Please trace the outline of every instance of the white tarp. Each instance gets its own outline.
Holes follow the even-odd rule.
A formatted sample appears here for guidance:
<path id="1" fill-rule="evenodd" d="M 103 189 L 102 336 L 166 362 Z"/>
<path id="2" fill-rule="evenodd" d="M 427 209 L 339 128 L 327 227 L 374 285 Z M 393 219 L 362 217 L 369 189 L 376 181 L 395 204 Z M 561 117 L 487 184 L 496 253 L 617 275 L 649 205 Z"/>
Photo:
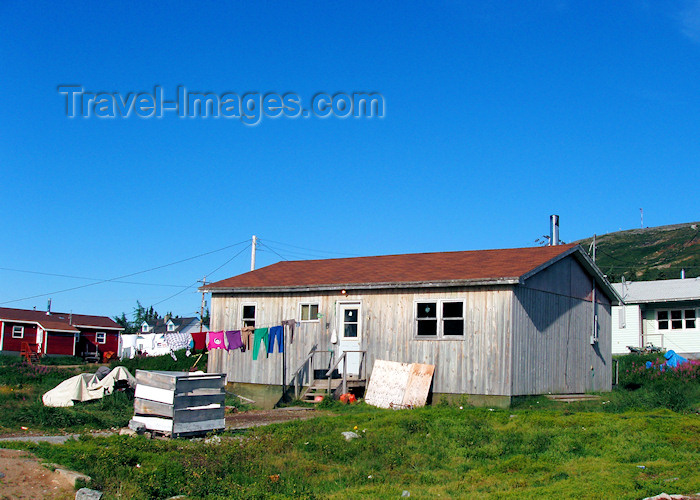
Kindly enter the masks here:
<path id="1" fill-rule="evenodd" d="M 70 378 L 62 382 L 57 386 L 43 395 L 42 400 L 45 406 L 58 407 L 64 407 L 73 406 L 75 400 L 79 402 L 100 399 L 106 394 L 111 394 L 114 389 L 115 382 L 121 380 L 126 380 L 129 386 L 135 387 L 136 383 L 135 379 L 124 367 L 118 366 L 100 381 L 94 373 L 84 373 Z"/>

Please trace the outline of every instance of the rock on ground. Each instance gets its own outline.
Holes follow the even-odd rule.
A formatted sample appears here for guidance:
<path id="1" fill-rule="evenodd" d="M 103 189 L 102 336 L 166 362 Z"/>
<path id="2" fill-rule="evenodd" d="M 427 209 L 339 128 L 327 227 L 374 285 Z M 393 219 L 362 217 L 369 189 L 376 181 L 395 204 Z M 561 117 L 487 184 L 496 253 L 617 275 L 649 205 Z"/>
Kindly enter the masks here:
<path id="1" fill-rule="evenodd" d="M 88 488 L 82 488 L 77 491 L 75 496 L 75 500 L 101 500 L 103 493 L 97 490 L 93 490 Z"/>

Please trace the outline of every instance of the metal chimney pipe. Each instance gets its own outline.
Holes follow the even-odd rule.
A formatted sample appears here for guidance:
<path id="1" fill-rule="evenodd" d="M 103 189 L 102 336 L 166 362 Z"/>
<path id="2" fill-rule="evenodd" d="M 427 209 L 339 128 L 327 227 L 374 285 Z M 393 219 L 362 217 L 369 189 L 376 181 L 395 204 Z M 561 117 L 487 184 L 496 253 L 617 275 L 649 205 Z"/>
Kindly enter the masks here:
<path id="1" fill-rule="evenodd" d="M 51 313 L 51 298 L 48 299 L 47 310 L 46 315 L 50 315 Z"/>
<path id="2" fill-rule="evenodd" d="M 681 269 L 681 279 L 685 279 L 685 269 Z"/>
<path id="3" fill-rule="evenodd" d="M 553 246 L 559 245 L 559 215 L 550 215 L 550 245 Z"/>

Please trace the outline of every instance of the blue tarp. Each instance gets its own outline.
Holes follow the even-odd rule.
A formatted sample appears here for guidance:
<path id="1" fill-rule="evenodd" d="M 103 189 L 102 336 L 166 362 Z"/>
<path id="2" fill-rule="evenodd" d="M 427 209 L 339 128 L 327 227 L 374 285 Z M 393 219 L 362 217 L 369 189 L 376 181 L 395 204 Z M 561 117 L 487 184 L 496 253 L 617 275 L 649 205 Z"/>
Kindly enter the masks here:
<path id="1" fill-rule="evenodd" d="M 664 356 L 667 361 L 658 367 L 660 371 L 664 371 L 665 368 L 676 368 L 687 362 L 688 360 L 679 355 L 672 350 L 668 350 L 664 355 Z M 652 361 L 647 361 L 645 365 L 647 369 L 654 368 Z"/>
<path id="2" fill-rule="evenodd" d="M 687 362 L 688 360 L 677 354 L 672 350 L 670 350 L 665 353 L 664 357 L 666 358 L 666 365 L 671 368 L 675 368 Z"/>

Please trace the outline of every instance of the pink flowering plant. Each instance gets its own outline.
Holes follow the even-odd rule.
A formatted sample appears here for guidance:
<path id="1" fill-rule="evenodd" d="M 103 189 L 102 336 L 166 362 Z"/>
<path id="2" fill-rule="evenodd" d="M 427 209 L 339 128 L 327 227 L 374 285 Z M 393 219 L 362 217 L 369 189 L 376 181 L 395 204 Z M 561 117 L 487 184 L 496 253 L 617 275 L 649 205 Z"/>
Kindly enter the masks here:
<path id="1" fill-rule="evenodd" d="M 619 371 L 618 404 L 610 406 L 609 411 L 617 411 L 635 408 L 654 408 L 663 407 L 678 411 L 692 411 L 700 407 L 700 361 L 690 359 L 675 367 L 670 367 L 663 355 L 627 355 L 619 358 Z"/>

